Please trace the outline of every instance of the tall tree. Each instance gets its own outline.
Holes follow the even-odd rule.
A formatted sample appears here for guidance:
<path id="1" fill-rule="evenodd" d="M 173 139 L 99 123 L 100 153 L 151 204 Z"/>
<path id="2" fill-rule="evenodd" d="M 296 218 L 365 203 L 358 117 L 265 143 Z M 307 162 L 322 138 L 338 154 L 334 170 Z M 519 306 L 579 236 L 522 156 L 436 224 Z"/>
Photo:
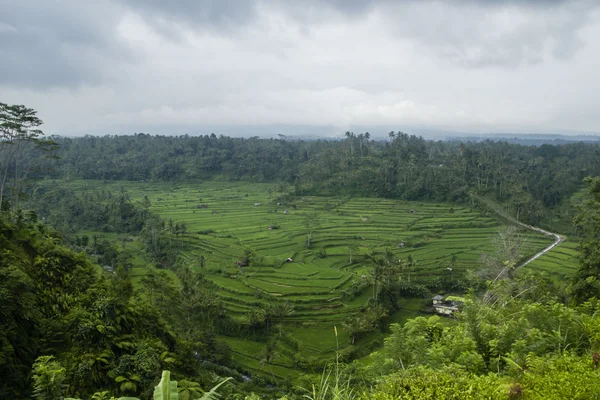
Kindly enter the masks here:
<path id="1" fill-rule="evenodd" d="M 20 190 L 19 185 L 19 158 L 24 146 L 29 143 L 38 144 L 45 143 L 38 140 L 44 134 L 38 127 L 42 125 L 43 121 L 37 117 L 37 113 L 34 109 L 28 108 L 23 105 L 10 105 L 0 102 L 0 208 L 1 211 L 6 189 L 8 173 L 12 162 L 12 166 L 14 177 L 13 188 L 15 192 L 15 207 L 18 207 Z"/>
<path id="2" fill-rule="evenodd" d="M 304 224 L 307 232 L 307 236 L 306 247 L 311 249 L 312 243 L 312 238 L 315 230 L 319 228 L 320 224 L 320 220 L 319 216 L 316 212 L 312 212 L 305 215 Z"/>

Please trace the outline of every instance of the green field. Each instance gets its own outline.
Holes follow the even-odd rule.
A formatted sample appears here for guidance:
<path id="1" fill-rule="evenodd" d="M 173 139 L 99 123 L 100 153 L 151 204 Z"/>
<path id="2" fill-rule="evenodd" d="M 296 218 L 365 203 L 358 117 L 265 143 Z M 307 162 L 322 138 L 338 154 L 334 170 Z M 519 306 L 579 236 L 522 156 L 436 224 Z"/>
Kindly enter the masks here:
<path id="1" fill-rule="evenodd" d="M 540 271 L 545 271 L 555 277 L 560 279 L 571 276 L 574 274 L 578 267 L 578 250 L 579 242 L 568 239 L 567 240 L 532 262 L 524 268 Z"/>
<path id="2" fill-rule="evenodd" d="M 466 206 L 444 203 L 414 202 L 369 198 L 302 197 L 282 196 L 275 191 L 275 185 L 238 182 L 211 182 L 181 185 L 135 182 L 118 182 L 105 184 L 101 182 L 79 181 L 67 183 L 73 188 L 105 186 L 115 190 L 126 189 L 134 201 L 141 201 L 145 195 L 150 199 L 150 210 L 163 218 L 187 222 L 187 232 L 182 239 L 186 245 L 185 256 L 193 268 L 201 269 L 197 261 L 201 255 L 207 257 L 203 273 L 219 287 L 216 291 L 231 317 L 242 318 L 254 307 L 269 303 L 286 302 L 294 311 L 276 321 L 285 339 L 280 341 L 278 355 L 273 365 L 273 373 L 282 378 L 298 374 L 292 370 L 299 359 L 333 359 L 338 343 L 342 349 L 349 345 L 349 337 L 343 328 L 344 319 L 360 311 L 370 300 L 371 292 L 368 288 L 356 297 L 349 297 L 345 290 L 370 278 L 372 268 L 366 261 L 366 253 L 391 249 L 400 260 L 410 256 L 417 263 L 401 277 L 412 282 L 425 283 L 451 272 L 447 269 L 454 256 L 456 261 L 452 273 L 459 275 L 470 269 L 477 268 L 482 254 L 493 252 L 492 239 L 502 226 L 494 215 L 485 215 Z M 260 364 L 260 353 L 265 344 L 232 338 L 225 338 L 233 349 L 235 358 L 250 371 L 265 370 Z M 569 273 L 571 265 L 564 257 L 573 250 L 569 242 L 537 260 L 528 267 Z M 527 239 L 523 253 L 534 254 L 553 241 L 549 238 L 537 233 L 523 232 Z M 135 241 L 122 245 L 137 255 L 134 276 L 138 279 L 146 272 L 139 242 Z M 420 302 L 407 299 L 406 308 L 391 316 L 393 321 L 401 322 L 419 313 Z M 307 235 L 306 220 L 308 215 L 318 215 L 319 227 L 313 232 L 311 249 L 306 248 Z M 236 265 L 248 248 L 254 252 L 254 260 L 247 268 Z M 375 337 L 366 337 L 357 346 L 368 345 Z M 333 326 L 338 326 L 339 338 L 334 337 Z"/>

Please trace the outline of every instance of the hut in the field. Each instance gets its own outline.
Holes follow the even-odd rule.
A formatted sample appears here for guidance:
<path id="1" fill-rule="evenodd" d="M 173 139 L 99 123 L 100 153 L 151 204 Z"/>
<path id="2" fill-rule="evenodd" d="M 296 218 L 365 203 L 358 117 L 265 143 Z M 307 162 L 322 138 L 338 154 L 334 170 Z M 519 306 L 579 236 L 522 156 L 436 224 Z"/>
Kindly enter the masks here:
<path id="1" fill-rule="evenodd" d="M 439 295 L 437 295 L 432 298 L 433 307 L 436 313 L 442 315 L 452 315 L 459 311 L 459 307 L 463 304 L 464 300 L 462 298 L 455 296 L 450 296 L 446 297 Z"/>

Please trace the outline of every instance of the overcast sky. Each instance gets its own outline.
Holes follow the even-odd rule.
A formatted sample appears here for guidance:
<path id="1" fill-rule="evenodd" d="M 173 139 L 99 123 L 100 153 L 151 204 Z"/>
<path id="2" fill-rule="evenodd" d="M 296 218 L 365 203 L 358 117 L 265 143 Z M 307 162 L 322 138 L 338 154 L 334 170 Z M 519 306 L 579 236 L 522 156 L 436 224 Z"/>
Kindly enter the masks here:
<path id="1" fill-rule="evenodd" d="M 600 1 L 518 0 L 395 1 L 381 0 L 0 0 L 0 102 L 25 104 L 38 110 L 46 133 L 75 135 L 143 132 L 158 133 L 256 132 L 274 130 L 289 133 L 307 132 L 329 134 L 360 126 L 375 132 L 385 126 L 407 131 L 423 129 L 466 132 L 600 132 Z"/>

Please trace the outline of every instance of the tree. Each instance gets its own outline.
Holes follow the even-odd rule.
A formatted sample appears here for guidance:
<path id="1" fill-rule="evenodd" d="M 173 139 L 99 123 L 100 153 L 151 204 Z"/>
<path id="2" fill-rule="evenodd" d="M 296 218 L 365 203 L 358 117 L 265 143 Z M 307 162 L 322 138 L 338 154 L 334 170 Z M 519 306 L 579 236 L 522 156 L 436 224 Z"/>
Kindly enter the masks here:
<path id="1" fill-rule="evenodd" d="M 392 250 L 387 248 L 381 256 L 374 253 L 368 254 L 368 259 L 373 268 L 373 287 L 372 296 L 374 304 L 378 304 L 381 298 L 388 303 L 387 305 L 397 309 L 398 305 L 397 302 L 399 298 L 398 286 L 401 282 L 402 273 L 408 268 L 408 263 L 398 259 L 394 254 Z"/>
<path id="2" fill-rule="evenodd" d="M 270 330 L 273 322 L 273 320 L 280 321 L 284 318 L 291 315 L 295 312 L 293 305 L 287 302 L 274 302 L 268 304 L 265 310 L 266 312 L 266 316 L 265 321 L 267 330 Z"/>
<path id="3" fill-rule="evenodd" d="M 43 142 L 38 139 L 44 134 L 38 127 L 42 125 L 43 121 L 37 117 L 37 111 L 26 107 L 22 105 L 10 105 L 0 102 L 0 209 L 1 211 L 6 189 L 8 173 L 11 166 L 12 166 L 14 176 L 13 189 L 15 192 L 15 207 L 18 207 L 20 187 L 19 186 L 19 158 L 25 144 L 31 143 L 43 146 L 55 144 L 54 142 Z"/>
<path id="4" fill-rule="evenodd" d="M 286 182 L 281 182 L 277 184 L 275 190 L 279 193 L 282 200 L 282 204 L 285 204 L 286 200 L 286 196 L 288 192 L 290 187 L 288 183 Z"/>
<path id="5" fill-rule="evenodd" d="M 198 259 L 198 264 L 203 271 L 206 265 L 206 256 L 204 255 L 200 255 L 196 258 Z"/>
<path id="6" fill-rule="evenodd" d="M 305 215 L 304 221 L 304 225 L 306 229 L 307 235 L 306 247 L 310 249 L 312 245 L 312 240 L 313 234 L 320 226 L 320 216 L 316 212 L 312 212 Z"/>
<path id="7" fill-rule="evenodd" d="M 355 243 L 349 243 L 347 246 L 349 254 L 349 264 L 352 264 L 352 257 L 354 253 L 358 250 L 358 245 Z"/>
<path id="8" fill-rule="evenodd" d="M 501 279 L 511 278 L 515 268 L 517 267 L 517 262 L 521 256 L 521 250 L 525 243 L 525 239 L 519 233 L 519 229 L 514 226 L 509 226 L 499 231 L 497 235 L 493 238 L 494 253 L 490 254 L 483 254 L 481 258 L 483 266 L 480 270 L 476 272 L 477 277 L 481 279 L 494 282 Z"/>
<path id="9" fill-rule="evenodd" d="M 380 305 L 376 305 L 366 308 L 363 312 L 350 317 L 343 323 L 350 335 L 352 344 L 354 344 L 359 338 L 365 334 L 375 330 L 383 318 L 387 317 L 388 314 L 386 309 Z"/>
<path id="10" fill-rule="evenodd" d="M 150 208 L 151 204 L 151 202 L 148 196 L 146 195 L 144 195 L 142 202 L 142 206 L 146 211 Z"/>
<path id="11" fill-rule="evenodd" d="M 237 262 L 237 265 L 241 267 L 246 267 L 250 266 L 253 261 L 256 260 L 256 254 L 253 249 L 245 245 L 242 256 L 240 258 Z"/>
<path id="12" fill-rule="evenodd" d="M 0 379 L 0 398 L 9 398 L 21 396 L 28 392 L 28 375 L 40 346 L 40 334 L 39 330 L 40 314 L 36 307 L 36 298 L 34 293 L 35 281 L 19 268 L 20 258 L 14 251 L 1 249 L 4 245 L 0 238 L 0 292 L 2 296 L 2 304 L 0 308 L 0 319 L 2 327 L 0 331 Z"/>
<path id="13" fill-rule="evenodd" d="M 260 362 L 261 366 L 267 365 L 270 371 L 274 382 L 278 385 L 278 382 L 276 378 L 272 369 L 272 364 L 277 356 L 277 346 L 278 340 L 276 337 L 268 341 L 260 358 Z"/>
<path id="14" fill-rule="evenodd" d="M 257 307 L 253 307 L 245 316 L 244 324 L 247 326 L 250 332 L 255 333 L 259 329 L 264 328 L 267 316 L 266 312 L 263 308 Z"/>

